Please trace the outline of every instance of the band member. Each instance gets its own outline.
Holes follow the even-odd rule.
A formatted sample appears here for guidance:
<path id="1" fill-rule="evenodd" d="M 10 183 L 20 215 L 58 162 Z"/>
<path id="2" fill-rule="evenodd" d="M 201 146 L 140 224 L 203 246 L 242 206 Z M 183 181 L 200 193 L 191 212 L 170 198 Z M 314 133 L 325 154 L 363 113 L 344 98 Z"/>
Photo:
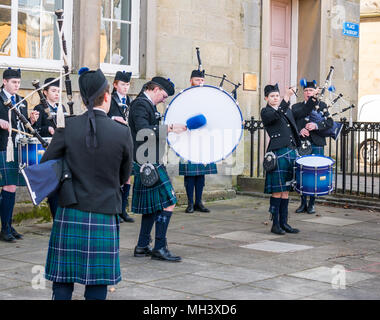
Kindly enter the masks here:
<path id="1" fill-rule="evenodd" d="M 168 249 L 166 237 L 168 227 L 177 199 L 165 167 L 161 161 L 168 132 L 181 133 L 187 130 L 186 125 L 176 124 L 172 124 L 168 126 L 160 125 L 161 114 L 157 111 L 156 105 L 163 102 L 175 93 L 174 84 L 168 79 L 160 77 L 155 77 L 143 86 L 142 90 L 136 99 L 132 102 L 129 115 L 129 123 L 131 130 L 134 143 L 134 169 L 135 177 L 133 189 L 132 204 L 132 212 L 142 214 L 141 227 L 137 246 L 135 247 L 134 254 L 135 257 L 151 256 L 152 259 L 168 261 L 181 261 L 181 257 L 172 255 Z M 153 164 L 159 178 L 157 182 L 150 187 L 143 185 L 140 170 L 142 165 L 148 162 Z M 150 236 L 154 223 L 155 225 L 155 244 L 154 249 L 149 245 L 151 240 Z"/>
<path id="2" fill-rule="evenodd" d="M 211 211 L 203 205 L 202 201 L 202 197 L 203 189 L 205 185 L 205 174 L 217 174 L 217 166 L 213 163 L 205 165 L 201 164 L 193 164 L 189 161 L 186 163 L 182 163 L 182 160 L 179 166 L 179 174 L 184 176 L 184 183 L 188 200 L 188 206 L 185 211 L 187 213 L 193 213 L 194 211 L 207 212 Z M 192 72 L 190 82 L 191 86 L 204 85 L 205 71 L 195 70 Z M 194 188 L 195 190 L 195 206 L 194 203 Z"/>
<path id="3" fill-rule="evenodd" d="M 65 196 L 60 189 L 59 197 L 60 204 L 58 208 L 52 229 L 49 245 L 45 274 L 46 279 L 53 281 L 53 300 L 71 300 L 72 294 L 75 282 L 86 286 L 84 295 L 87 300 L 105 300 L 107 293 L 107 285 L 114 285 L 121 281 L 119 257 L 119 220 L 118 215 L 121 211 L 121 197 L 120 186 L 128 180 L 131 172 L 133 145 L 129 127 L 119 125 L 107 117 L 111 102 L 111 96 L 109 92 L 109 84 L 101 70 L 91 71 L 83 67 L 80 71 L 79 83 L 80 93 L 88 111 L 82 115 L 67 119 L 65 128 L 58 128 L 47 151 L 42 158 L 42 162 L 55 159 L 64 158 L 72 173 L 72 183 L 78 203 L 67 206 L 61 203 Z"/>
<path id="4" fill-rule="evenodd" d="M 266 172 L 265 187 L 265 194 L 271 194 L 269 212 L 271 213 L 273 222 L 271 232 L 280 235 L 287 233 L 298 233 L 299 230 L 291 227 L 288 223 L 288 214 L 289 192 L 291 189 L 291 182 L 293 178 L 294 162 L 297 156 L 297 148 L 301 143 L 293 113 L 290 107 L 290 99 L 294 92 L 292 88 L 287 90 L 282 101 L 280 99 L 280 93 L 277 83 L 275 86 L 269 85 L 265 87 L 265 99 L 268 105 L 261 110 L 261 116 L 265 129 L 270 137 L 270 141 L 266 152 L 273 152 L 276 157 L 277 163 L 276 168 L 270 172 Z M 315 101 L 310 98 L 303 111 L 305 116 L 315 107 Z"/>
<path id="5" fill-rule="evenodd" d="M 57 127 L 57 117 L 58 105 L 60 98 L 60 81 L 58 80 L 52 83 L 48 86 L 43 89 L 43 93 L 46 98 L 49 108 L 47 111 L 42 103 L 38 105 L 33 109 L 39 112 L 40 116 L 34 127 L 39 133 L 43 137 L 52 137 Z M 55 78 L 47 78 L 44 83 L 45 84 L 52 82 Z M 63 111 L 66 112 L 64 105 L 63 107 Z"/>
<path id="6" fill-rule="evenodd" d="M 298 129 L 302 138 L 310 141 L 312 146 L 312 154 L 319 155 L 324 155 L 324 147 L 326 144 L 326 137 L 319 134 L 319 130 L 325 130 L 333 127 L 334 123 L 331 117 L 321 119 L 319 123 L 311 122 L 309 118 L 311 113 L 316 111 L 311 110 L 305 117 L 303 111 L 306 107 L 307 102 L 309 98 L 315 95 L 317 91 L 317 84 L 314 80 L 313 82 L 307 82 L 306 86 L 303 89 L 304 101 L 293 105 L 292 109 L 294 114 Z M 301 195 L 301 205 L 296 211 L 296 213 L 301 213 L 306 212 L 309 214 L 315 214 L 315 196 L 311 196 L 308 204 L 306 195 Z M 323 110 L 328 107 L 322 100 L 319 104 L 319 109 Z"/>
<path id="7" fill-rule="evenodd" d="M 123 72 L 119 71 L 116 74 L 113 84 L 112 100 L 110 110 L 108 116 L 112 119 L 124 125 L 128 125 L 128 117 L 129 109 L 131 102 L 131 98 L 127 95 L 130 87 L 130 83 L 132 72 Z M 134 219 L 129 216 L 127 211 L 128 203 L 128 199 L 130 191 L 131 185 L 129 178 L 128 182 L 121 187 L 122 193 L 122 210 L 120 216 L 123 219 L 119 222 L 125 221 L 126 222 L 133 223 Z"/>
<path id="8" fill-rule="evenodd" d="M 7 242 L 12 242 L 24 238 L 12 226 L 12 218 L 15 201 L 16 186 L 26 186 L 25 181 L 22 175 L 19 171 L 19 167 L 18 150 L 15 148 L 16 132 L 9 133 L 10 129 L 21 131 L 25 131 L 23 124 L 18 119 L 15 112 L 11 111 L 11 119 L 9 119 L 10 109 L 3 104 L 10 99 L 13 105 L 24 99 L 17 94 L 21 84 L 21 71 L 10 68 L 4 71 L 2 88 L 0 92 L 0 161 L 1 165 L 0 170 L 0 186 L 2 186 L 0 209 L 1 219 L 1 233 L 0 238 Z M 28 119 L 27 102 L 25 101 L 16 108 Z M 39 115 L 38 111 L 32 111 L 29 120 L 33 126 L 38 119 Z M 7 162 L 7 148 L 13 156 L 14 161 Z"/>

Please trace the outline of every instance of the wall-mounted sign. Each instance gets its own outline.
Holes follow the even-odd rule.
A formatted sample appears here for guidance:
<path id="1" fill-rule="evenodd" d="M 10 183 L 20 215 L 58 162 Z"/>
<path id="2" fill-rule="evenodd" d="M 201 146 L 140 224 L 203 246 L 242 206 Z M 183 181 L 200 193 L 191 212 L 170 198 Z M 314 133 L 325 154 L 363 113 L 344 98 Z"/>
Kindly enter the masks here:
<path id="1" fill-rule="evenodd" d="M 359 38 L 359 24 L 356 23 L 344 22 L 343 29 L 343 35 Z"/>
<path id="2" fill-rule="evenodd" d="M 253 73 L 244 73 L 243 78 L 243 90 L 246 91 L 256 91 L 257 89 L 257 75 Z"/>

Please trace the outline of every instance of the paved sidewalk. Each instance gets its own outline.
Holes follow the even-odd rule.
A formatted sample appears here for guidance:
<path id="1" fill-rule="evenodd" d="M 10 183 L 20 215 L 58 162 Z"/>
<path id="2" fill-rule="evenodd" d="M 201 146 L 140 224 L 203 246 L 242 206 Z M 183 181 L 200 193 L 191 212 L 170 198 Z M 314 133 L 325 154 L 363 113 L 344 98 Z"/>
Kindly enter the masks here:
<path id="1" fill-rule="evenodd" d="M 242 196 L 235 199 L 208 203 L 211 213 L 184 214 L 184 208 L 177 208 L 170 225 L 168 234 L 169 250 L 183 257 L 183 263 L 170 263 L 153 261 L 149 258 L 133 258 L 133 252 L 140 225 L 140 216 L 135 216 L 136 224 L 121 224 L 120 256 L 123 281 L 109 291 L 108 299 L 144 300 L 149 299 L 184 300 L 245 299 L 380 299 L 380 213 L 322 206 L 317 206 L 319 216 L 293 213 L 298 203 L 290 203 L 290 225 L 300 229 L 301 233 L 294 235 L 277 236 L 271 233 L 268 210 L 268 200 Z M 25 239 L 14 244 L 0 243 L 0 300 L 17 299 L 51 299 L 51 283 L 46 281 L 46 289 L 33 289 L 31 281 L 37 278 L 45 262 L 51 224 L 34 224 L 30 223 L 16 229 L 25 235 Z M 76 285 L 74 299 L 83 299 L 83 286 Z"/>

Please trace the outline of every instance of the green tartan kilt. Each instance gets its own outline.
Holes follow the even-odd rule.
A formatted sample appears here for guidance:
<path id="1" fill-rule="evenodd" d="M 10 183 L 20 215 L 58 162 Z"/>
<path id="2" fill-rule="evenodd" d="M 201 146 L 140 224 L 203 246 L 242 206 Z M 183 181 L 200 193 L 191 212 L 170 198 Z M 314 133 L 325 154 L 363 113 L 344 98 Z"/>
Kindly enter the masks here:
<path id="1" fill-rule="evenodd" d="M 295 161 L 297 158 L 297 151 L 289 148 L 282 148 L 272 152 L 277 156 L 277 166 L 275 170 L 270 172 L 266 172 L 265 186 L 264 193 L 269 194 L 290 191 L 292 187 L 290 182 L 294 179 L 294 171 Z"/>
<path id="2" fill-rule="evenodd" d="M 163 165 L 159 166 L 155 164 L 154 165 L 158 172 L 160 179 L 155 185 L 151 187 L 147 187 L 142 184 L 139 173 L 141 167 L 136 163 L 134 163 L 134 169 L 135 175 L 133 187 L 132 204 L 132 212 L 139 214 L 150 214 L 158 212 L 177 203 L 177 200 L 175 192 L 168 175 L 166 169 Z"/>
<path id="3" fill-rule="evenodd" d="M 51 233 L 45 270 L 45 278 L 53 282 L 70 283 L 79 283 L 85 285 L 114 285 L 121 281 L 119 254 L 119 219 L 117 215 L 112 215 L 86 212 L 74 209 L 62 208 L 59 207 L 56 214 Z"/>
<path id="4" fill-rule="evenodd" d="M 208 165 L 198 164 L 194 164 L 189 161 L 187 162 L 189 163 L 180 163 L 179 166 L 179 175 L 188 176 L 196 176 L 213 174 L 217 174 L 217 167 L 215 163 L 207 164 Z"/>
<path id="5" fill-rule="evenodd" d="M 26 183 L 23 176 L 19 170 L 18 151 L 17 147 L 14 150 L 14 161 L 12 162 L 6 162 L 6 156 L 7 152 L 5 151 L 0 151 L 0 186 L 7 186 L 11 185 L 22 186 L 26 186 Z"/>

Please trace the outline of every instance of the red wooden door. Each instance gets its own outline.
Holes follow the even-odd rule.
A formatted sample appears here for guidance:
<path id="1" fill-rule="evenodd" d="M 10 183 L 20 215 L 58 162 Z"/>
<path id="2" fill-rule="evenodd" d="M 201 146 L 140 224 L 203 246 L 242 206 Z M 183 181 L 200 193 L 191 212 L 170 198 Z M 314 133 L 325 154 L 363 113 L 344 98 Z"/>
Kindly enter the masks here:
<path id="1" fill-rule="evenodd" d="M 271 0 L 271 11 L 270 15 L 271 21 L 270 54 L 270 83 L 273 84 L 278 83 L 282 97 L 284 94 L 284 90 L 290 87 L 291 71 L 291 18 L 292 0 Z"/>

